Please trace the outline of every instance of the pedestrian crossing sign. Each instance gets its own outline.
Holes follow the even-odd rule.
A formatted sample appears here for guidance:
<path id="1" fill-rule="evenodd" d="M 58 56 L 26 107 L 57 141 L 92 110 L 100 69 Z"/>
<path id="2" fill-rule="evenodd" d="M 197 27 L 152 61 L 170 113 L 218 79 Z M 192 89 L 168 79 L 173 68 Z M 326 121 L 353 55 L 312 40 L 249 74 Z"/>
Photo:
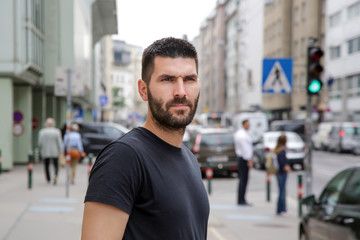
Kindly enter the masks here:
<path id="1" fill-rule="evenodd" d="M 263 59 L 263 68 L 262 91 L 264 93 L 273 93 L 277 94 L 284 93 L 292 93 L 292 76 L 293 62 L 292 58 L 270 58 L 268 59 Z"/>

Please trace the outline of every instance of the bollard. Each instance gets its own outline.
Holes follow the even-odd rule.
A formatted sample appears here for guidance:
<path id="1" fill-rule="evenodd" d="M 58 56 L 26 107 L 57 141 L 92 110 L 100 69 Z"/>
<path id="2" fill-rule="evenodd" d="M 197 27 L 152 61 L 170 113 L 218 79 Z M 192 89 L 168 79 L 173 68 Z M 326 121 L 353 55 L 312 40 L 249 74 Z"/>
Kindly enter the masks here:
<path id="1" fill-rule="evenodd" d="M 91 171 L 93 164 L 93 158 L 94 156 L 91 152 L 88 157 L 89 158 L 88 169 L 88 176 L 90 176 Z"/>
<path id="2" fill-rule="evenodd" d="M 266 182 L 267 198 L 267 202 L 270 202 L 271 198 L 270 196 L 271 188 L 271 175 L 268 171 L 266 174 Z"/>
<path id="3" fill-rule="evenodd" d="M 0 148 L 0 176 L 2 172 L 2 152 Z"/>
<path id="4" fill-rule="evenodd" d="M 208 183 L 208 194 L 210 195 L 212 191 L 211 184 L 211 180 L 213 177 L 213 170 L 210 165 L 210 159 L 208 158 L 206 162 L 207 164 L 206 172 L 205 172 Z"/>
<path id="5" fill-rule="evenodd" d="M 34 160 L 32 151 L 30 151 L 28 155 L 28 189 L 31 189 L 32 187 L 32 177 L 33 173 L 32 175 L 34 164 Z"/>
<path id="6" fill-rule="evenodd" d="M 302 190 L 303 192 L 302 180 L 302 176 L 300 173 L 298 176 L 298 216 L 301 217 L 302 215 L 302 200 L 303 194 Z"/>

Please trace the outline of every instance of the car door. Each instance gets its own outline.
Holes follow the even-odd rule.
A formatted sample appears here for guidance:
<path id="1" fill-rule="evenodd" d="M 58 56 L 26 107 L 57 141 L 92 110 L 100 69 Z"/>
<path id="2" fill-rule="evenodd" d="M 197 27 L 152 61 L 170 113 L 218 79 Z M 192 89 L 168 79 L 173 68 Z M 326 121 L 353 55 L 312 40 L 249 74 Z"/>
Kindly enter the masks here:
<path id="1" fill-rule="evenodd" d="M 314 206 L 311 211 L 309 219 L 308 226 L 309 239 L 316 240 L 323 240 L 332 239 L 330 235 L 331 222 L 336 206 L 339 201 L 341 193 L 351 173 L 351 170 L 345 170 L 336 175 L 328 184 L 324 189 L 322 193 L 319 198 L 319 204 Z"/>
<path id="2" fill-rule="evenodd" d="M 360 240 L 360 168 L 356 168 L 350 176 L 344 189 L 342 193 L 338 204 L 330 221 L 330 235 L 332 240 L 340 239 L 351 240 Z"/>

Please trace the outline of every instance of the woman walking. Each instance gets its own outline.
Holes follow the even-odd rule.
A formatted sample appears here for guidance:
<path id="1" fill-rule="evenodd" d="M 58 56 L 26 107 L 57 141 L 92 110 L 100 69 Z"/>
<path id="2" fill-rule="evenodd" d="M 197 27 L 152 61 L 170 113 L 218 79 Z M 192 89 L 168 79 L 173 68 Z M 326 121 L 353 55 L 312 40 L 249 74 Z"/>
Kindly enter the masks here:
<path id="1" fill-rule="evenodd" d="M 283 134 L 278 137 L 277 144 L 273 152 L 277 157 L 278 165 L 278 170 L 276 176 L 278 182 L 279 190 L 279 194 L 276 213 L 278 215 L 282 215 L 286 214 L 286 185 L 287 175 L 291 170 L 289 163 L 286 157 L 286 145 L 287 139 L 285 134 Z"/>

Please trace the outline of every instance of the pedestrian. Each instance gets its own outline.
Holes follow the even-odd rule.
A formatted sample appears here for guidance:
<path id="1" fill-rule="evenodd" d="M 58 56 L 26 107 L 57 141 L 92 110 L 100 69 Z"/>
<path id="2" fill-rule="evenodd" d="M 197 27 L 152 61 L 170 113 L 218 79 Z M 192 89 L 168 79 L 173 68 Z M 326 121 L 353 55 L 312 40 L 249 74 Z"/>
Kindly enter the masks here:
<path id="1" fill-rule="evenodd" d="M 250 124 L 248 119 L 242 121 L 242 127 L 235 133 L 234 137 L 235 147 L 235 151 L 237 156 L 238 168 L 239 178 L 238 193 L 238 197 L 237 201 L 238 205 L 243 205 L 250 206 L 252 205 L 247 202 L 245 197 L 249 174 L 249 169 L 253 167 L 252 157 L 253 155 L 253 143 L 248 131 L 250 127 Z"/>
<path id="2" fill-rule="evenodd" d="M 78 133 L 79 129 L 79 128 L 78 124 L 74 123 L 72 123 L 70 129 L 69 136 L 68 138 L 67 133 L 65 133 L 64 138 L 64 150 L 67 151 L 68 149 L 66 148 L 68 148 L 67 144 L 69 144 L 70 154 L 70 179 L 72 184 L 76 183 L 75 182 L 76 169 L 79 161 L 80 161 L 81 157 L 85 157 L 86 155 L 83 146 L 80 133 Z"/>
<path id="3" fill-rule="evenodd" d="M 58 163 L 59 159 L 59 155 L 62 154 L 62 143 L 61 134 L 60 130 L 55 127 L 56 124 L 54 118 L 47 118 L 45 122 L 45 128 L 43 128 L 39 131 L 38 144 L 39 149 L 41 158 L 44 162 L 45 174 L 47 183 L 51 182 L 50 166 L 50 162 L 52 162 L 54 167 L 54 173 L 53 184 L 55 185 L 57 184 L 57 180 L 59 165 Z"/>
<path id="4" fill-rule="evenodd" d="M 111 143 L 100 152 L 92 169 L 88 188 L 85 199 L 85 203 L 82 232 L 82 240 L 99 239 L 131 239 L 135 240 L 150 239 L 190 239 L 205 240 L 207 236 L 207 228 L 209 212 L 209 200 L 201 176 L 201 172 L 196 158 L 182 142 L 185 128 L 192 120 L 196 111 L 199 95 L 198 62 L 197 53 L 193 45 L 186 40 L 169 37 L 157 40 L 144 50 L 142 58 L 142 78 L 138 82 L 138 90 L 141 97 L 144 101 L 148 101 L 148 115 L 143 127 L 137 127 L 119 139 Z"/>
<path id="5" fill-rule="evenodd" d="M 286 215 L 287 210 L 286 207 L 286 186 L 287 174 L 292 171 L 288 161 L 286 157 L 286 145 L 287 139 L 285 134 L 283 134 L 279 136 L 277 140 L 277 144 L 273 151 L 273 154 L 276 154 L 276 158 L 278 163 L 278 170 L 276 176 L 278 184 L 279 190 L 279 194 L 278 198 L 276 214 L 279 215 Z"/>

